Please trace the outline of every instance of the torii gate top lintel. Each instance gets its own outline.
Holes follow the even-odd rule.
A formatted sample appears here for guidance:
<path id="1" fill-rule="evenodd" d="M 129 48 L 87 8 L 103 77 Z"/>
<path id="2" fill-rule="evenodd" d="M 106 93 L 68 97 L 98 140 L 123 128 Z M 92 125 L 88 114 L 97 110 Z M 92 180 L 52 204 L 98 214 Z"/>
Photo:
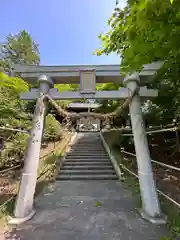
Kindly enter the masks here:
<path id="1" fill-rule="evenodd" d="M 31 84 L 39 82 L 39 89 L 31 89 L 30 92 L 21 94 L 21 99 L 30 100 L 37 99 L 39 95 L 39 90 L 44 93 L 48 93 L 50 97 L 55 100 L 62 99 L 80 99 L 84 98 L 89 99 L 121 99 L 128 98 L 130 94 L 130 89 L 121 87 L 118 91 L 96 91 L 96 83 L 104 83 L 108 82 L 117 83 L 121 83 L 123 82 L 126 87 L 128 81 L 134 80 L 138 81 L 138 85 L 144 87 L 140 87 L 139 91 L 140 97 L 157 97 L 157 90 L 147 89 L 145 85 L 150 81 L 162 64 L 162 62 L 155 62 L 151 64 L 145 65 L 142 71 L 134 74 L 128 75 L 124 78 L 120 72 L 120 68 L 119 65 L 95 65 L 61 66 L 42 66 L 14 65 L 14 73 L 18 74 L 28 82 Z M 80 83 L 80 91 L 74 92 L 58 92 L 58 89 L 52 87 L 55 83 L 61 84 L 65 83 L 67 84 L 76 83 Z"/>
<path id="2" fill-rule="evenodd" d="M 120 65 L 84 65 L 50 66 L 44 66 L 26 65 L 16 64 L 12 67 L 14 68 L 13 73 L 20 74 L 20 76 L 31 84 L 35 84 L 39 76 L 44 75 L 49 76 L 53 80 L 54 84 L 78 84 L 80 81 L 80 73 L 87 71 L 92 72 L 90 71 L 95 71 L 96 83 L 108 83 L 106 82 L 121 83 L 124 78 L 120 72 Z M 139 74 L 140 80 L 140 84 L 143 85 L 147 84 L 152 78 L 157 71 L 162 65 L 162 62 L 152 62 L 154 63 L 144 65 L 143 70 Z"/>

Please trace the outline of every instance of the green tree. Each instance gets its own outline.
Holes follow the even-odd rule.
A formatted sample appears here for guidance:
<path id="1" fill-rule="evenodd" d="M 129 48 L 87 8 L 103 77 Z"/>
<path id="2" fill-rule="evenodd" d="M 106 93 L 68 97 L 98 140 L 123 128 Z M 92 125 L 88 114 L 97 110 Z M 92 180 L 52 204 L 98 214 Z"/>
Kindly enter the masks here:
<path id="1" fill-rule="evenodd" d="M 15 77 L 9 77 L 3 73 L 0 73 L 0 117 L 1 115 L 0 122 L 0 126 L 14 128 L 19 128 L 30 129 L 31 120 L 30 122 L 31 116 L 28 116 L 25 112 L 25 102 L 19 99 L 19 93 L 22 91 L 27 91 L 29 86 L 26 82 L 19 78 Z M 0 161 L 0 168 L 6 166 L 10 166 L 19 163 L 24 155 L 24 151 L 27 145 L 27 141 L 28 135 L 23 133 L 19 133 L 8 131 L 0 130 L 0 137 L 4 139 L 5 144 L 4 148 L 1 152 Z M 18 141 L 20 141 L 18 145 Z"/>
<path id="2" fill-rule="evenodd" d="M 23 91 L 27 91 L 29 88 L 29 87 L 28 83 L 21 79 L 22 78 L 14 77 L 10 77 L 2 72 L 0 72 L 0 87 L 10 87 L 14 89 L 17 94 L 18 92 L 18 94 Z"/>
<path id="3" fill-rule="evenodd" d="M 116 52 L 118 54 L 122 56 L 122 61 L 121 66 L 125 73 L 140 69 L 142 65 L 154 61 L 159 60 L 171 61 L 170 57 L 174 57 L 178 55 L 177 49 L 179 49 L 178 43 L 180 37 L 179 33 L 180 25 L 179 27 L 180 19 L 180 8 L 178 0 L 176 0 L 172 5 L 169 0 L 162 1 L 158 0 L 132 0 L 127 2 L 127 6 L 123 9 L 116 8 L 112 16 L 109 20 L 110 31 L 105 34 L 99 34 L 102 41 L 102 49 L 98 50 L 97 54 Z"/>
<path id="4" fill-rule="evenodd" d="M 102 105 L 95 111 L 102 112 L 106 113 L 111 112 L 116 109 L 119 105 L 121 101 L 119 100 L 105 99 L 103 100 L 98 100 L 97 102 Z M 97 88 L 96 86 L 97 91 L 106 91 L 117 90 L 121 87 L 120 86 L 119 84 L 108 83 L 104 83 L 106 84 L 97 84 Z"/>
<path id="5" fill-rule="evenodd" d="M 167 0 L 163 1 L 159 0 L 128 0 L 125 8 L 123 9 L 116 8 L 112 16 L 109 21 L 110 30 L 106 33 L 99 36 L 102 41 L 102 48 L 96 51 L 96 55 L 107 54 L 114 52 L 122 57 L 121 66 L 121 73 L 125 74 L 135 71 L 140 71 L 144 64 L 150 63 L 154 61 L 160 60 L 164 61 L 164 65 L 159 72 L 155 82 L 151 85 L 159 89 L 159 97 L 155 99 L 153 106 L 159 109 L 160 118 L 166 121 L 172 120 L 172 118 L 180 116 L 180 81 L 179 77 L 180 67 L 180 49 L 179 45 L 180 39 L 180 5 L 178 0 L 171 1 Z"/>
<path id="6" fill-rule="evenodd" d="M 14 35 L 10 34 L 6 37 L 6 41 L 2 44 L 1 49 L 1 53 L 0 51 L 1 57 L 0 66 L 3 70 L 7 71 L 12 64 L 18 64 L 16 63 L 25 64 L 39 64 L 40 60 L 40 55 L 39 51 L 38 46 L 33 40 L 31 36 L 26 30 L 21 30 L 18 34 Z"/>
<path id="7" fill-rule="evenodd" d="M 0 55 L 1 53 L 0 66 L 0 126 L 10 127 L 15 128 L 23 128 L 28 130 L 31 126 L 31 114 L 27 114 L 27 102 L 19 99 L 19 93 L 29 90 L 29 85 L 25 81 L 18 77 L 10 77 L 3 72 L 10 72 L 10 71 L 14 64 L 18 63 L 23 64 L 38 64 L 40 59 L 38 45 L 34 43 L 31 36 L 24 30 L 16 35 L 11 35 L 7 36 L 6 40 L 1 46 Z M 15 164 L 17 160 L 21 161 L 24 155 L 24 151 L 27 145 L 27 140 L 28 136 L 27 134 L 1 130 L 0 132 L 0 136 L 4 138 L 5 144 L 5 148 L 1 151 L 0 162 L 0 166 Z M 16 143 L 21 139 L 21 145 Z"/>

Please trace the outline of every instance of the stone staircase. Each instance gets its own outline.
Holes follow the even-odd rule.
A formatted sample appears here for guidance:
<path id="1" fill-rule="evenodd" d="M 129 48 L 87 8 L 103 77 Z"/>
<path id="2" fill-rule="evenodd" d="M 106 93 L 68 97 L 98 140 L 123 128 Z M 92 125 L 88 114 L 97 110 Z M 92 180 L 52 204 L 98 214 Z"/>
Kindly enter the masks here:
<path id="1" fill-rule="evenodd" d="M 105 150 L 101 141 L 100 137 L 98 133 L 78 133 L 74 143 L 70 150 L 67 154 L 62 166 L 61 167 L 58 175 L 56 180 L 116 180 L 118 179 L 114 170 L 111 162 L 108 155 Z"/>

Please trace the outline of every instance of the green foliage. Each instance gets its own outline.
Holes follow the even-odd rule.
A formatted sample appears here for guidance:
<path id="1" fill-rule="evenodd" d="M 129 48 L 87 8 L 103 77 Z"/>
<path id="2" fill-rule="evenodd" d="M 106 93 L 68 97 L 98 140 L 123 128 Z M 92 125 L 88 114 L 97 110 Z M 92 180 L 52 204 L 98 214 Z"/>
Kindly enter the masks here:
<path id="1" fill-rule="evenodd" d="M 70 91 L 78 91 L 80 86 L 79 84 L 56 84 L 55 83 L 54 88 L 57 88 L 59 92 Z"/>
<path id="2" fill-rule="evenodd" d="M 52 114 L 48 114 L 46 118 L 46 120 L 44 132 L 44 137 L 43 137 L 46 142 L 51 140 L 52 141 L 57 140 L 59 140 L 57 139 L 61 137 L 61 128 L 60 124 L 55 118 Z"/>
<path id="3" fill-rule="evenodd" d="M 3 68 L 7 69 L 9 65 L 16 64 L 14 63 L 27 64 L 39 64 L 40 60 L 40 56 L 38 48 L 38 46 L 33 40 L 31 36 L 26 30 L 21 30 L 18 34 L 14 35 L 10 34 L 6 37 L 6 42 L 2 46 L 1 53 L 2 59 L 0 62 L 0 66 Z"/>
<path id="4" fill-rule="evenodd" d="M 103 84 L 97 84 L 96 86 L 96 90 L 99 91 L 106 91 L 115 90 L 119 90 L 120 86 L 119 84 L 107 83 Z"/>
<path id="5" fill-rule="evenodd" d="M 164 61 L 164 65 L 159 72 L 155 82 L 151 85 L 159 89 L 159 96 L 155 99 L 154 104 L 151 108 L 151 111 L 155 106 L 156 113 L 158 108 L 159 110 L 158 114 L 161 119 L 165 119 L 165 122 L 171 121 L 174 118 L 180 118 L 180 81 L 179 77 L 180 67 L 180 49 L 179 45 L 180 39 L 180 5 L 178 0 L 173 1 L 169 0 L 162 1 L 160 0 L 128 0 L 125 9 L 116 8 L 112 16 L 108 22 L 110 29 L 108 32 L 99 36 L 102 42 L 102 48 L 96 51 L 96 55 L 107 54 L 114 52 L 121 56 L 122 59 L 121 64 L 121 73 L 125 75 L 132 72 L 141 70 L 144 64 L 159 60 Z"/>
<path id="6" fill-rule="evenodd" d="M 162 1 L 158 0 L 145 0 L 137 1 L 128 1 L 127 6 L 123 9 L 116 8 L 112 16 L 109 20 L 110 29 L 108 33 L 99 35 L 102 41 L 102 49 L 98 50 L 97 54 L 116 52 L 118 54 L 122 55 L 122 67 L 124 72 L 129 72 L 140 69 L 143 64 L 158 60 L 169 60 L 170 55 L 173 57 L 178 55 L 177 51 L 179 39 L 180 8 L 178 0 L 176 0 L 172 5 L 169 0 Z"/>
<path id="7" fill-rule="evenodd" d="M 14 90 L 16 94 L 20 94 L 20 92 L 25 92 L 29 90 L 29 86 L 27 82 L 26 82 L 20 78 L 16 77 L 10 77 L 2 72 L 0 72 L 0 87 L 9 87 Z"/>
<path id="8" fill-rule="evenodd" d="M 123 55 L 123 59 L 122 63 L 126 68 L 128 70 L 136 69 L 137 67 L 141 67 L 144 63 L 152 61 L 159 58 L 161 59 L 167 56 L 166 54 L 171 50 L 172 44 L 169 44 L 175 39 L 171 39 L 171 31 L 170 31 L 173 27 L 173 20 L 177 20 L 177 14 L 179 10 L 176 5 L 171 5 L 168 0 L 162 2 L 158 0 L 153 1 L 144 0 L 140 1 L 130 1 L 126 8 L 122 9 L 116 9 L 112 17 L 109 22 L 111 29 L 106 35 L 100 35 L 103 42 L 103 47 L 102 51 L 107 54 L 114 51 Z"/>
<path id="9" fill-rule="evenodd" d="M 96 205 L 95 203 L 96 207 L 99 207 L 103 204 L 99 201 L 96 201 Z"/>
<path id="10" fill-rule="evenodd" d="M 59 92 L 70 91 L 72 91 L 72 88 L 70 84 L 56 84 L 55 83 L 54 88 L 57 88 Z"/>
<path id="11" fill-rule="evenodd" d="M 19 99 L 19 92 L 28 90 L 28 85 L 21 79 L 16 79 L 8 77 L 4 78 L 5 75 L 0 74 L 0 77 L 8 80 L 5 82 L 1 81 L 2 78 L 0 78 L 0 82 L 1 83 L 0 90 L 0 116 L 1 114 L 0 122 L 0 126 L 6 127 L 17 128 L 21 128 L 28 129 L 30 126 L 30 121 L 24 111 L 25 109 L 25 103 Z M 8 131 L 0 130 L 0 136 L 4 138 L 5 144 L 4 148 L 1 152 L 0 159 L 0 167 L 5 167 L 15 165 L 22 161 L 27 144 L 28 135 L 23 133 L 15 133 Z"/>
<path id="12" fill-rule="evenodd" d="M 72 91 L 73 91 L 73 88 L 71 84 L 56 84 L 55 83 L 54 88 L 57 88 L 59 92 Z M 58 100 L 57 103 L 59 105 L 63 108 L 64 108 L 64 109 L 68 107 L 68 105 L 73 101 L 69 100 Z"/>
<path id="13" fill-rule="evenodd" d="M 10 134 L 12 135 L 8 137 L 7 141 L 5 141 L 5 145 L 3 150 L 1 151 L 0 160 L 0 167 L 4 167 L 5 166 L 7 167 L 15 165 L 21 162 L 24 156 L 26 148 L 27 148 L 28 136 L 28 134 L 17 132 L 19 133 Z"/>
<path id="14" fill-rule="evenodd" d="M 0 126 L 12 128 L 17 128 L 30 129 L 31 125 L 32 111 L 28 111 L 29 113 L 27 115 L 28 106 L 27 102 L 20 100 L 19 95 L 21 92 L 25 92 L 29 90 L 29 85 L 25 81 L 18 77 L 11 77 L 7 76 L 4 72 L 10 72 L 12 67 L 14 63 L 29 64 L 38 64 L 40 60 L 38 45 L 34 43 L 29 33 L 24 30 L 19 33 L 15 35 L 8 35 L 5 42 L 2 46 L 0 54 L 1 54 L 0 65 Z M 0 162 L 0 166 L 8 166 L 15 165 L 23 159 L 27 145 L 27 140 L 28 136 L 27 134 L 1 130 L 0 132 L 0 136 L 4 138 L 5 145 L 3 150 L 1 151 Z"/>
<path id="15" fill-rule="evenodd" d="M 4 125 L 7 124 L 11 126 L 11 127 L 15 125 L 12 125 L 13 119 L 21 119 L 22 117 L 22 122 L 24 121 L 23 119 L 28 119 L 28 117 L 24 112 L 26 103 L 18 98 L 21 91 L 27 91 L 28 89 L 28 85 L 26 82 L 19 78 L 12 78 L 2 73 L 0 73 L 0 116 L 1 114 L 0 125 Z"/>
<path id="16" fill-rule="evenodd" d="M 54 88 L 57 88 L 59 92 L 74 91 L 79 91 L 79 86 L 80 88 L 79 84 L 56 84 L 55 83 Z M 64 109 L 68 108 L 69 104 L 73 102 L 72 100 L 57 100 L 57 104 L 63 108 Z M 84 99 L 80 99 L 76 100 L 76 102 L 85 102 L 88 100 Z"/>
<path id="17" fill-rule="evenodd" d="M 96 112 L 99 112 L 106 113 L 114 111 L 121 103 L 121 100 L 118 100 L 107 99 L 103 100 L 98 100 L 96 101 L 102 105 L 97 109 L 96 108 Z M 96 88 L 98 92 L 99 91 L 105 91 L 118 90 L 120 89 L 120 85 L 119 84 L 107 83 L 105 84 L 97 84 Z"/>

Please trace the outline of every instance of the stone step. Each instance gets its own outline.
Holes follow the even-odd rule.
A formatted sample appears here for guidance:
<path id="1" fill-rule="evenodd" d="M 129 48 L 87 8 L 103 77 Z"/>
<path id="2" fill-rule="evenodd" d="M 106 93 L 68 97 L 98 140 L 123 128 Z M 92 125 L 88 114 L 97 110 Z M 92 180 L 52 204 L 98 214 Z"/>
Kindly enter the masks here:
<path id="1" fill-rule="evenodd" d="M 81 146 L 85 145 L 84 146 L 88 145 L 92 145 L 103 146 L 103 144 L 101 140 L 97 140 L 99 141 L 95 140 L 87 141 L 82 140 L 84 141 L 78 141 L 74 142 L 74 145 L 83 145 Z"/>
<path id="2" fill-rule="evenodd" d="M 89 153 L 89 154 L 93 153 L 98 154 L 106 154 L 108 153 L 103 150 L 89 149 L 84 150 L 80 149 L 70 149 L 68 153 L 80 153 L 85 154 Z"/>
<path id="3" fill-rule="evenodd" d="M 69 161 L 75 162 L 79 161 L 84 162 L 90 162 L 88 161 L 92 162 L 96 162 L 101 161 L 102 163 L 102 161 L 106 162 L 110 162 L 110 159 L 108 158 L 90 158 L 92 157 L 86 158 L 78 158 L 80 157 L 76 158 L 70 157 L 72 158 L 68 157 L 70 158 L 66 158 L 65 161 L 66 162 L 71 162 Z"/>
<path id="4" fill-rule="evenodd" d="M 105 153 L 95 153 L 91 152 L 93 153 L 89 152 L 84 153 L 86 152 L 82 153 L 84 152 L 69 152 L 68 151 L 67 156 L 79 157 L 79 156 L 83 157 L 84 155 L 85 158 L 89 156 L 93 158 L 96 157 L 106 157 L 107 156 L 108 158 L 108 154 L 104 152 Z"/>
<path id="5" fill-rule="evenodd" d="M 75 149 L 70 149 L 69 153 L 70 152 L 80 152 L 85 153 L 89 152 L 102 153 L 107 153 L 103 150 L 105 149 L 92 149 L 94 148 L 90 149 L 81 149 L 83 148 L 79 149 L 73 148 Z"/>
<path id="6" fill-rule="evenodd" d="M 66 170 L 113 170 L 113 169 L 112 165 L 99 165 L 101 166 L 95 165 L 82 165 L 76 166 L 78 165 L 65 166 L 65 165 L 61 167 L 61 169 Z"/>
<path id="7" fill-rule="evenodd" d="M 86 139 L 85 138 L 81 139 L 77 139 L 75 143 L 81 143 L 79 144 L 84 143 L 95 143 L 93 142 L 100 144 L 102 144 L 101 139 L 97 138 L 90 138 Z"/>
<path id="8" fill-rule="evenodd" d="M 97 146 L 95 145 L 90 147 L 88 146 L 72 146 L 71 149 L 76 149 L 83 150 L 87 150 L 85 149 L 90 150 L 88 149 L 92 150 L 94 149 L 95 150 L 104 150 L 105 151 L 104 147 L 100 146 Z"/>
<path id="9" fill-rule="evenodd" d="M 86 145 L 88 144 L 78 144 L 72 145 L 72 147 L 81 148 L 102 148 L 100 149 L 104 148 L 103 145 L 93 144 L 92 143 L 90 144 Z"/>
<path id="10" fill-rule="evenodd" d="M 101 170 L 101 169 L 99 170 L 95 169 L 97 170 L 92 169 L 84 170 L 71 170 L 73 169 L 69 170 L 66 170 L 62 168 L 60 171 L 60 176 L 61 174 L 66 175 L 64 174 L 70 175 L 75 174 L 73 175 L 93 174 L 93 175 L 96 174 L 100 175 L 102 174 L 106 175 L 104 174 L 115 174 L 114 170 L 110 169 L 112 170 Z"/>
<path id="11" fill-rule="evenodd" d="M 98 175 L 59 175 L 55 178 L 58 180 L 118 180 L 117 176 L 112 174 L 100 175 L 96 174 Z"/>
<path id="12" fill-rule="evenodd" d="M 96 157 L 86 156 L 88 157 L 80 156 L 76 157 L 75 155 L 75 157 L 71 156 L 67 156 L 69 157 L 66 157 L 65 161 L 95 161 L 93 162 L 100 161 L 110 161 L 109 157 Z"/>
<path id="13" fill-rule="evenodd" d="M 79 150 L 104 150 L 104 151 L 106 150 L 102 147 L 94 146 L 89 147 L 85 146 L 84 147 L 82 146 L 74 146 L 70 148 L 74 150 L 76 149 Z"/>
<path id="14" fill-rule="evenodd" d="M 92 144 L 96 143 L 97 144 L 102 145 L 102 143 L 101 139 L 92 139 L 88 140 L 82 139 L 81 140 L 77 140 L 77 141 L 73 143 L 78 144 Z"/>
<path id="15" fill-rule="evenodd" d="M 80 157 L 81 158 L 93 158 L 91 159 L 96 158 L 109 158 L 109 155 L 106 153 L 100 154 L 102 153 L 92 153 L 92 154 L 88 152 L 86 153 L 78 153 L 72 152 L 74 153 L 69 153 L 65 156 L 67 157 L 76 158 Z"/>
<path id="16" fill-rule="evenodd" d="M 105 149 L 103 148 L 96 148 L 96 145 L 95 147 L 89 148 L 78 147 L 70 148 L 70 150 L 76 151 L 74 150 L 79 151 L 87 151 L 85 150 L 92 151 L 104 151 L 105 153 Z"/>
<path id="17" fill-rule="evenodd" d="M 91 138 L 87 139 L 84 138 L 80 139 L 75 139 L 77 140 L 73 143 L 91 143 L 95 142 L 99 144 L 102 144 L 101 139 L 97 138 Z"/>
<path id="18" fill-rule="evenodd" d="M 82 146 L 85 145 L 83 146 L 90 145 L 88 146 L 92 145 L 103 146 L 102 142 L 100 141 L 102 140 L 95 141 L 97 140 L 93 140 L 91 141 L 87 142 L 89 141 L 78 141 L 74 142 L 74 145 L 80 145 Z"/>
<path id="19" fill-rule="evenodd" d="M 91 145 L 95 145 L 95 144 L 99 146 L 102 146 L 103 145 L 101 140 L 100 139 L 98 140 L 92 139 L 89 141 L 83 140 L 74 142 L 75 145 L 79 145 L 77 144 L 82 145 L 88 145 L 86 144 Z"/>
<path id="20" fill-rule="evenodd" d="M 84 163 L 89 162 L 94 162 L 92 163 L 101 162 L 111 162 L 109 158 L 104 158 L 106 159 L 102 158 L 103 159 L 95 158 L 97 159 L 91 158 L 75 158 L 77 159 L 73 158 L 68 158 L 67 160 L 66 158 L 64 162 L 86 162 Z"/>
<path id="21" fill-rule="evenodd" d="M 84 153 L 88 152 L 93 153 L 91 152 L 99 153 L 103 153 L 106 151 L 103 149 L 97 149 L 93 148 L 91 149 L 87 149 L 79 148 L 81 149 L 76 148 L 72 149 L 72 147 L 69 152 L 84 152 Z"/>
<path id="22" fill-rule="evenodd" d="M 77 157 L 84 158 L 109 158 L 108 154 L 94 154 L 88 153 L 84 154 L 78 153 L 67 153 L 66 158 L 70 158 L 68 157 L 75 158 L 79 158 Z"/>
<path id="23" fill-rule="evenodd" d="M 85 148 L 81 147 L 75 147 L 70 149 L 72 150 L 70 151 L 90 151 L 88 150 L 93 151 L 105 151 L 104 148 L 100 148 L 94 147 L 90 148 L 84 147 Z"/>
<path id="24" fill-rule="evenodd" d="M 85 137 L 80 137 L 85 135 L 79 135 L 80 139 L 77 139 L 76 143 L 72 145 L 70 150 L 67 154 L 64 162 L 59 171 L 59 175 L 57 176 L 57 180 L 113 180 L 118 180 L 118 179 L 114 170 L 111 162 L 108 155 L 105 150 L 98 135 L 92 135 L 90 136 L 86 134 Z"/>
<path id="25" fill-rule="evenodd" d="M 63 166 L 77 165 L 75 166 L 82 165 L 80 166 L 85 165 L 95 165 L 93 166 L 97 165 L 101 165 L 108 166 L 106 165 L 111 165 L 113 164 L 109 161 L 99 161 L 95 162 L 91 161 L 85 161 L 87 162 L 83 161 L 65 161 Z"/>

